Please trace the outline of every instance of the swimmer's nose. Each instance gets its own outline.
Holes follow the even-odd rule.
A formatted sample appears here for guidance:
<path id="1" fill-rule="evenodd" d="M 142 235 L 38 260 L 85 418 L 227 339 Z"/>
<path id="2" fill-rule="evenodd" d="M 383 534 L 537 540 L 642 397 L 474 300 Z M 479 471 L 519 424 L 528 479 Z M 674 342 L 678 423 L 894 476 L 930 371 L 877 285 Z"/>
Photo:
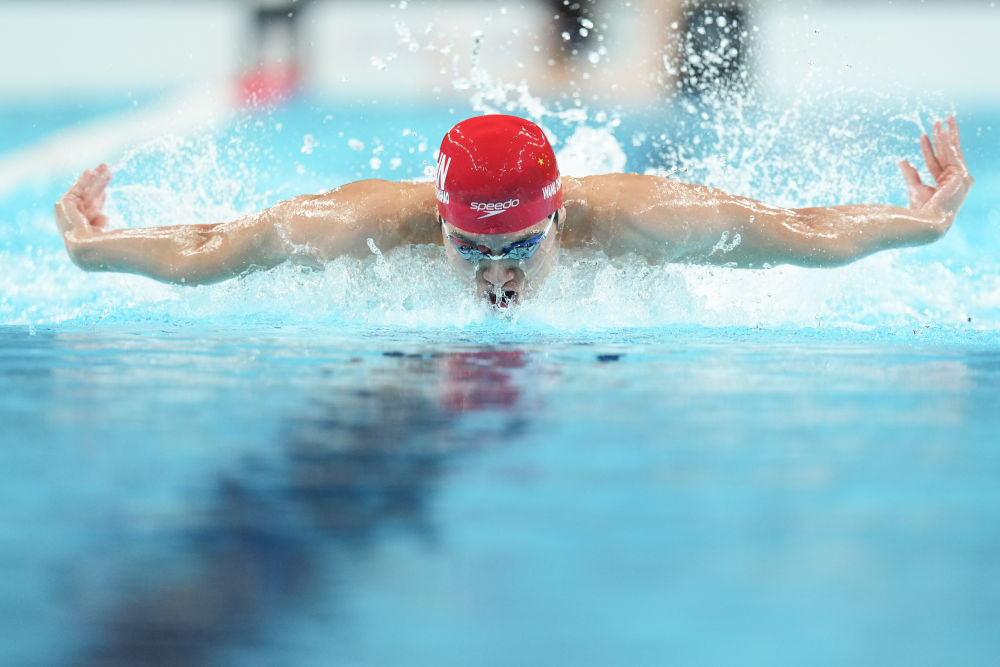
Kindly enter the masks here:
<path id="1" fill-rule="evenodd" d="M 516 276 L 513 268 L 500 262 L 489 262 L 482 271 L 481 275 L 483 279 L 493 287 L 502 287 Z"/>

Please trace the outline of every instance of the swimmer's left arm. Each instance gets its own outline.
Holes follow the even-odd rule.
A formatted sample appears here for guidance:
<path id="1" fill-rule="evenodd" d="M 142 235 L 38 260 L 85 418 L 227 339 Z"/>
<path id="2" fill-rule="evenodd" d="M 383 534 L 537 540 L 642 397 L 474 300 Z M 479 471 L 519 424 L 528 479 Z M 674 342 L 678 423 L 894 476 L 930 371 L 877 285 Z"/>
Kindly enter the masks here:
<path id="1" fill-rule="evenodd" d="M 955 117 L 950 116 L 945 127 L 940 120 L 933 124 L 933 143 L 926 133 L 921 138 L 921 148 L 926 165 L 936 183 L 936 187 L 922 183 L 915 167 L 905 160 L 899 163 L 909 191 L 909 206 L 904 208 L 885 205 L 854 205 L 795 209 L 792 216 L 772 223 L 780 226 L 776 237 L 784 242 L 784 249 L 792 251 L 786 262 L 810 266 L 824 266 L 844 264 L 881 250 L 920 245 L 935 241 L 948 231 L 974 182 L 966 166 Z"/>
<path id="2" fill-rule="evenodd" d="M 856 205 L 791 209 L 777 207 L 703 186 L 692 185 L 661 177 L 625 174 L 566 179 L 567 210 L 570 214 L 567 237 L 580 243 L 595 242 L 611 252 L 635 252 L 655 261 L 682 261 L 752 267 L 785 263 L 817 267 L 842 265 L 881 250 L 929 243 L 944 234 L 950 227 L 973 182 L 964 163 L 954 118 L 950 118 L 946 129 L 939 121 L 934 126 L 934 144 L 926 135 L 921 139 L 923 154 L 937 187 L 922 184 L 913 165 L 900 163 L 911 195 L 909 208 L 880 205 Z"/>

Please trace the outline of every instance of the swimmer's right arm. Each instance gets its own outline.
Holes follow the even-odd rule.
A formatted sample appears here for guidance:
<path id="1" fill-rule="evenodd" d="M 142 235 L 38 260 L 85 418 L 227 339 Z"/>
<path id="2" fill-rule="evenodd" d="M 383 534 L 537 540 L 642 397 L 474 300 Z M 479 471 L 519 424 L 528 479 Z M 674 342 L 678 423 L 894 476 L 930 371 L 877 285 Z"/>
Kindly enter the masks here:
<path id="1" fill-rule="evenodd" d="M 382 251 L 406 243 L 438 243 L 433 217 L 425 212 L 433 210 L 433 185 L 369 180 L 348 184 L 325 194 L 300 196 L 263 211 L 229 222 L 111 230 L 102 211 L 111 170 L 104 164 L 86 171 L 56 204 L 55 217 L 71 260 L 85 270 L 135 273 L 166 282 L 193 285 L 217 282 L 256 269 L 268 269 L 287 260 L 316 264 L 344 255 L 363 256 L 370 253 L 369 237 Z"/>

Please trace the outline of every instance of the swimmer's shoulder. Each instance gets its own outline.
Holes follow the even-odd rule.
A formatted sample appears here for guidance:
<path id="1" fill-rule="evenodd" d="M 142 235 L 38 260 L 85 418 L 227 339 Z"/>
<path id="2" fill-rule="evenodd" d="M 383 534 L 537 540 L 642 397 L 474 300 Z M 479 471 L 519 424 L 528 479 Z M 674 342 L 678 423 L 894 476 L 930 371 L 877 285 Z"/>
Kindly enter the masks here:
<path id="1" fill-rule="evenodd" d="M 632 173 L 613 173 L 579 177 L 563 177 L 563 200 L 568 215 L 562 237 L 564 247 L 596 247 L 611 251 L 621 240 L 622 227 L 630 225 L 635 211 L 654 205 L 662 206 L 683 197 L 694 186 L 671 179 Z"/>
<path id="2" fill-rule="evenodd" d="M 323 201 L 345 199 L 382 209 L 397 208 L 404 208 L 414 204 L 420 206 L 435 202 L 434 182 L 428 181 L 397 181 L 381 179 L 364 179 L 340 185 L 318 195 L 307 196 L 311 199 Z"/>
<path id="3" fill-rule="evenodd" d="M 675 196 L 681 196 L 693 189 L 701 187 L 663 176 L 632 173 L 610 173 L 580 177 L 563 177 L 564 201 L 569 208 L 571 202 L 575 205 L 597 210 L 618 207 L 622 202 L 638 200 L 644 201 L 652 198 L 658 201 Z"/>
<path id="4" fill-rule="evenodd" d="M 436 220 L 436 203 L 433 183 L 427 182 L 414 183 L 376 179 L 366 179 L 345 184 L 318 195 L 304 195 L 283 202 L 271 210 L 271 217 L 280 222 L 288 236 L 296 238 L 298 243 L 309 243 L 324 249 L 323 256 L 333 257 L 348 254 L 367 254 L 368 250 L 367 239 L 371 239 L 383 250 L 406 244 L 440 243 L 440 235 Z"/>

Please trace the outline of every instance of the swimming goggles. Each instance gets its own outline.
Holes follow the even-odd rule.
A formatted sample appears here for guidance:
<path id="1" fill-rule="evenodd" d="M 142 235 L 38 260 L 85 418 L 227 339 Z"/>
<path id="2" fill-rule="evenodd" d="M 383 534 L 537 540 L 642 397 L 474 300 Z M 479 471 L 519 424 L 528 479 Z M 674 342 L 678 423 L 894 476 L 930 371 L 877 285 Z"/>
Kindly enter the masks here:
<path id="1" fill-rule="evenodd" d="M 558 214 L 558 210 L 549 216 L 549 224 L 539 233 L 529 238 L 516 241 L 505 247 L 498 253 L 494 253 L 491 248 L 483 245 L 478 245 L 446 233 L 446 237 L 454 245 L 457 252 L 464 260 L 475 263 L 487 260 L 497 261 L 501 260 L 526 261 L 532 257 L 548 233 Z M 439 220 L 444 224 L 445 220 L 439 216 Z"/>

